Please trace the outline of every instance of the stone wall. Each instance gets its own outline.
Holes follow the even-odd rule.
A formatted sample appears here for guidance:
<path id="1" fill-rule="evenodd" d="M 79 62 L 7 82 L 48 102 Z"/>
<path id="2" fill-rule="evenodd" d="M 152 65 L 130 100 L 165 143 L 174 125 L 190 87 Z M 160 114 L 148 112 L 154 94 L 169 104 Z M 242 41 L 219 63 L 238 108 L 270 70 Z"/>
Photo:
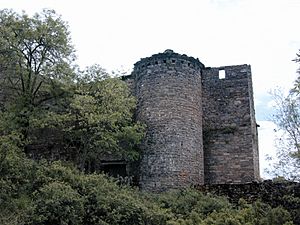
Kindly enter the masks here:
<path id="1" fill-rule="evenodd" d="M 251 70 L 250 65 L 241 65 L 237 66 L 230 66 L 215 68 L 204 68 L 202 75 L 202 84 L 203 90 L 202 94 L 203 104 L 203 128 L 204 150 L 205 174 L 205 183 L 213 184 L 220 183 L 244 183 L 259 179 L 258 150 L 257 132 L 254 111 Z M 222 70 L 224 77 L 220 77 L 221 73 Z"/>
<path id="2" fill-rule="evenodd" d="M 202 139 L 202 110 L 201 69 L 205 68 L 199 61 L 191 57 L 177 54 L 169 50 L 163 53 L 154 55 L 151 57 L 143 59 L 135 64 L 133 75 L 135 82 L 135 93 L 137 97 L 138 104 L 137 109 L 137 119 L 146 123 L 147 127 L 147 132 L 146 137 L 142 146 L 143 154 L 140 169 L 140 185 L 143 190 L 159 191 L 170 188 L 186 187 L 192 184 L 204 184 L 204 171 Z"/>

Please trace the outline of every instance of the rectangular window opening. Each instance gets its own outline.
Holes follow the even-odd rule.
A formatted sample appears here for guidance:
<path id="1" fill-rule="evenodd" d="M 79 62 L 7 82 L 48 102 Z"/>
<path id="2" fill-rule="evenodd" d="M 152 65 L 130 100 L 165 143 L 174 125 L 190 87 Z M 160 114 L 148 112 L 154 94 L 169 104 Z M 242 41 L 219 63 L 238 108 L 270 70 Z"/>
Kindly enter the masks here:
<path id="1" fill-rule="evenodd" d="M 219 79 L 225 79 L 226 77 L 226 75 L 225 70 L 219 70 Z"/>
<path id="2" fill-rule="evenodd" d="M 102 163 L 100 170 L 109 175 L 109 176 L 116 177 L 120 176 L 122 177 L 126 177 L 127 175 L 126 164 L 121 162 L 110 162 L 106 163 Z"/>

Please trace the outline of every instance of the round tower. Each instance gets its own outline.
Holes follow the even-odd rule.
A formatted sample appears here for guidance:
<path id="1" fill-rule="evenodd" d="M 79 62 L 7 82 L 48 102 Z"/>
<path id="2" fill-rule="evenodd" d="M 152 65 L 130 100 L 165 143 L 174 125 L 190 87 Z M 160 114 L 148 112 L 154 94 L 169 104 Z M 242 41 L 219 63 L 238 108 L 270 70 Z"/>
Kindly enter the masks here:
<path id="1" fill-rule="evenodd" d="M 143 155 L 140 166 L 140 185 L 143 190 L 157 191 L 161 191 L 166 189 L 186 187 L 191 185 L 204 183 L 204 167 L 203 154 L 202 131 L 202 102 L 201 71 L 205 66 L 197 59 L 175 53 L 171 50 L 166 51 L 141 60 L 135 64 L 133 74 L 135 81 L 135 90 L 138 102 L 137 113 L 137 119 L 147 124 L 147 131 L 146 136 L 142 145 Z"/>

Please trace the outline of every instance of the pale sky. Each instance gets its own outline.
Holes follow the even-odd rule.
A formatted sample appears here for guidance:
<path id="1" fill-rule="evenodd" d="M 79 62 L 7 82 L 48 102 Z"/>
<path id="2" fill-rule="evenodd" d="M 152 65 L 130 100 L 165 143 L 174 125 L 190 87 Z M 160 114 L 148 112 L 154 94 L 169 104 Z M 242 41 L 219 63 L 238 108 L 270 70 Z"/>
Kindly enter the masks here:
<path id="1" fill-rule="evenodd" d="M 78 63 L 82 68 L 96 63 L 109 70 L 131 70 L 135 62 L 142 58 L 150 56 L 168 49 L 197 58 L 208 67 L 244 64 L 251 64 L 252 71 L 257 121 L 260 125 L 259 134 L 260 159 L 261 171 L 266 167 L 265 154 L 270 154 L 274 152 L 273 142 L 275 125 L 269 121 L 272 113 L 272 100 L 269 91 L 277 87 L 290 88 L 296 77 L 296 71 L 299 66 L 292 61 L 300 48 L 300 33 L 299 24 L 300 0 L 144 0 L 87 0 L 83 1 L 35 0 L 0 0 L 0 8 L 11 8 L 18 12 L 24 10 L 29 14 L 40 12 L 44 8 L 54 9 L 69 24 L 73 43 L 77 51 Z"/>

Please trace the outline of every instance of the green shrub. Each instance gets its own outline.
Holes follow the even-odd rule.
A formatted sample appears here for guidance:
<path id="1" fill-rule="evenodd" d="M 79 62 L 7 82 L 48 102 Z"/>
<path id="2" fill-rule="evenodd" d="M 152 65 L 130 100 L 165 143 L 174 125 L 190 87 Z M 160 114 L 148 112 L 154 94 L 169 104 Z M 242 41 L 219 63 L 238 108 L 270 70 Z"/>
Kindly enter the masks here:
<path id="1" fill-rule="evenodd" d="M 265 221 L 266 219 L 266 224 L 275 225 L 284 225 L 288 222 L 291 222 L 291 216 L 289 212 L 281 207 L 278 207 L 271 209 L 267 215 L 266 216 Z"/>
<path id="2" fill-rule="evenodd" d="M 85 174 L 73 167 L 62 162 L 36 162 L 27 158 L 16 149 L 4 152 L 6 156 L 1 158 L 0 199 L 0 224 L 25 224 L 71 224 L 134 225 L 253 225 L 292 225 L 290 213 L 281 207 L 275 208 L 259 201 L 249 205 L 242 199 L 237 206 L 230 203 L 226 198 L 205 194 L 193 189 L 175 190 L 159 194 L 146 193 L 130 187 L 117 185 L 116 181 L 102 174 Z M 285 196 L 283 200 L 287 204 L 297 205 L 299 199 L 291 196 Z M 296 208 L 292 213 L 294 219 L 298 217 Z"/>
<path id="3" fill-rule="evenodd" d="M 138 191 L 125 186 L 117 186 L 115 182 L 101 175 L 93 174 L 91 175 L 86 175 L 81 177 L 79 188 L 79 192 L 85 197 L 85 209 L 86 213 L 84 221 L 84 224 L 108 224 L 112 225 L 119 224 L 154 224 L 165 224 L 166 218 L 164 210 L 159 208 L 155 202 L 147 201 L 146 197 L 142 196 Z"/>
<path id="4" fill-rule="evenodd" d="M 33 224 L 59 224 L 63 225 L 72 224 L 81 224 L 83 218 L 84 212 L 84 208 L 83 199 L 81 195 L 69 185 L 57 181 L 46 185 L 34 193 L 35 203 L 35 207 L 33 219 Z"/>
<path id="5" fill-rule="evenodd" d="M 177 223 L 184 224 L 183 220 L 188 219 L 190 223 L 196 224 L 212 212 L 219 211 L 225 208 L 231 208 L 231 204 L 225 198 L 221 197 L 215 197 L 211 195 L 205 195 L 197 190 L 191 189 L 187 189 L 179 191 L 174 190 L 160 195 L 159 200 L 162 208 L 169 209 L 173 214 L 175 219 L 177 219 Z"/>

